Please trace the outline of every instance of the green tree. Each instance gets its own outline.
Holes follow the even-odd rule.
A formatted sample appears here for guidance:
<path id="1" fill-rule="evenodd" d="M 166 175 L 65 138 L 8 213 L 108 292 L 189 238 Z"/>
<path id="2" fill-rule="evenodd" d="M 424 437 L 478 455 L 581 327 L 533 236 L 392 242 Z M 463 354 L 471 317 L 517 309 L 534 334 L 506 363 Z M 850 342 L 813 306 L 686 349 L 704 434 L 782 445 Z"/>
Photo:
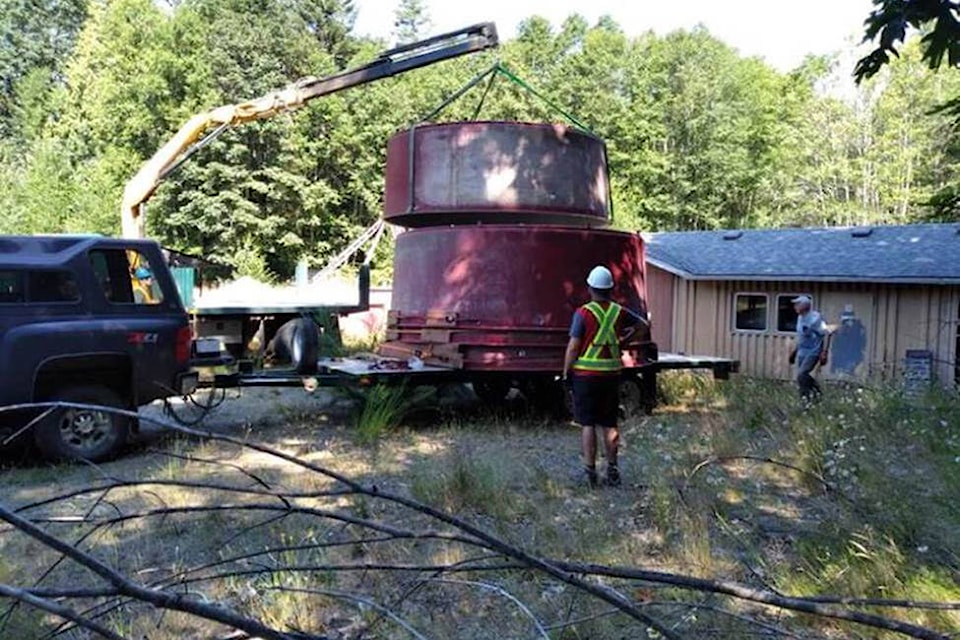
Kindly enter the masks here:
<path id="1" fill-rule="evenodd" d="M 22 81 L 32 75 L 29 84 L 32 91 L 42 79 L 45 85 L 59 82 L 65 60 L 72 50 L 87 13 L 87 0 L 1 0 L 0 5 L 0 137 L 8 137 L 16 133 L 14 118 Z"/>
<path id="2" fill-rule="evenodd" d="M 300 122 L 304 113 L 245 125 L 228 133 L 184 166 L 162 186 L 148 219 L 151 230 L 167 242 L 230 264 L 241 254 L 248 263 L 259 255 L 271 272 L 287 274 L 302 255 L 312 255 L 322 249 L 315 246 L 313 235 L 319 218 L 314 213 L 317 201 L 329 196 L 332 190 L 321 184 L 327 177 L 309 170 L 316 158 L 308 150 L 310 138 L 329 139 L 327 126 L 303 133 Z M 321 47 L 317 25 L 330 18 L 330 3 L 289 3 L 270 0 L 185 1 L 174 15 L 173 26 L 192 62 L 191 71 L 198 79 L 185 101 L 195 111 L 252 98 L 306 75 L 323 75 L 336 69 L 335 55 L 345 50 L 336 43 L 332 52 Z M 345 4 L 337 20 L 350 17 Z M 336 29 L 324 28 L 323 33 L 334 33 Z"/>
<path id="3" fill-rule="evenodd" d="M 394 12 L 394 28 L 393 33 L 397 42 L 403 44 L 413 42 L 423 38 L 432 23 L 424 0 L 401 0 Z"/>

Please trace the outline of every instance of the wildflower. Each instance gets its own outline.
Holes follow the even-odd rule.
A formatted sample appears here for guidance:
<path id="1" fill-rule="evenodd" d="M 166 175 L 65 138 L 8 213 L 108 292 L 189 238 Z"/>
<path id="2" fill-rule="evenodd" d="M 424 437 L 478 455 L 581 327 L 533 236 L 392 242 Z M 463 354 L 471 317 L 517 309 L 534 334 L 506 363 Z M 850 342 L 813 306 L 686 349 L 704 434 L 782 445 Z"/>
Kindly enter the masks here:
<path id="1" fill-rule="evenodd" d="M 927 545 L 921 545 L 916 548 L 917 552 L 922 554 L 927 552 L 929 549 Z"/>

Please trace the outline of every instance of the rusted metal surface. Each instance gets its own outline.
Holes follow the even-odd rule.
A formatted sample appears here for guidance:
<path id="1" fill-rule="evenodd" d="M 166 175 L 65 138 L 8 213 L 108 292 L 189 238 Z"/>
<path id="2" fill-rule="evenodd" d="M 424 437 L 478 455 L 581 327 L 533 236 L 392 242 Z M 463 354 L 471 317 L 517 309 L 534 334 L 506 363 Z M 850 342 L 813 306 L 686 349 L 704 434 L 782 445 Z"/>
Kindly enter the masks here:
<path id="1" fill-rule="evenodd" d="M 638 234 L 570 227 L 511 225 L 477 225 L 417 229 L 405 232 L 397 238 L 394 267 L 393 310 L 389 313 L 387 341 L 380 350 L 383 355 L 402 357 L 416 356 L 428 363 L 480 371 L 560 371 L 573 310 L 589 299 L 584 277 L 594 265 L 603 264 L 612 270 L 617 284 L 614 299 L 636 311 L 646 312 L 643 243 Z M 634 344 L 625 351 L 625 364 L 634 365 L 643 363 L 642 345 Z"/>
<path id="2" fill-rule="evenodd" d="M 483 223 L 567 224 L 604 227 L 609 221 L 609 192 L 605 146 L 601 140 L 578 130 L 561 125 L 502 122 L 461 122 L 421 126 L 398 133 L 388 143 L 384 218 L 389 222 L 408 227 Z"/>

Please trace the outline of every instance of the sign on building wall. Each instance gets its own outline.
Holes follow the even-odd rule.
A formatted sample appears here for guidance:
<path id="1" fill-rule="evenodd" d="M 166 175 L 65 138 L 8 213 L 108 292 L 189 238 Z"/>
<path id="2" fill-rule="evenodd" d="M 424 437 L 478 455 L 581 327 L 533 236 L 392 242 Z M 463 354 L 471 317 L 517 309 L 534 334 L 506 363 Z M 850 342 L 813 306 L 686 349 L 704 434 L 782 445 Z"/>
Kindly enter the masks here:
<path id="1" fill-rule="evenodd" d="M 904 367 L 904 384 L 908 394 L 921 394 L 929 388 L 933 380 L 933 353 L 928 350 L 907 350 Z"/>

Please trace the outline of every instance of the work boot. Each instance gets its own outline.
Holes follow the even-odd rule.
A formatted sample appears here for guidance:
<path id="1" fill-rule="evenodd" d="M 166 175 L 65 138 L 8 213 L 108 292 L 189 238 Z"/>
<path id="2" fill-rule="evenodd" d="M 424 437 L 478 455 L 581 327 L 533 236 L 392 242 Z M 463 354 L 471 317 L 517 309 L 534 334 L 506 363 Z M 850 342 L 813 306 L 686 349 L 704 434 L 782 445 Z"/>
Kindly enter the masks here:
<path id="1" fill-rule="evenodd" d="M 595 467 L 584 467 L 583 473 L 584 479 L 587 485 L 591 488 L 596 488 L 598 485 L 598 476 Z"/>
<path id="2" fill-rule="evenodd" d="M 606 486 L 613 487 L 617 487 L 621 486 L 621 478 L 619 470 L 617 466 L 613 465 L 608 465 L 607 469 L 606 478 Z"/>

